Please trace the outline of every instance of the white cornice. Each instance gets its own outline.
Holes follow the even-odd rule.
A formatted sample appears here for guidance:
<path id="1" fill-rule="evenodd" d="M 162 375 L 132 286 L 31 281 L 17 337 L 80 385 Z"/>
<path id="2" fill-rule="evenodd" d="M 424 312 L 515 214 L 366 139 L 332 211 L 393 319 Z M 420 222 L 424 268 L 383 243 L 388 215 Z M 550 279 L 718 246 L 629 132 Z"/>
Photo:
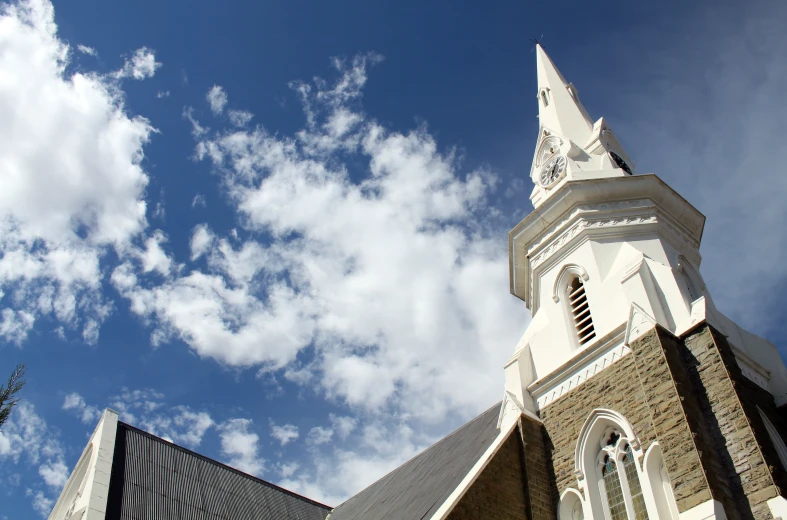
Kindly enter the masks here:
<path id="1" fill-rule="evenodd" d="M 652 173 L 632 176 L 568 181 L 556 193 L 509 232 L 509 264 L 511 293 L 524 300 L 534 314 L 537 309 L 538 274 L 553 264 L 550 260 L 559 250 L 561 258 L 590 237 L 623 238 L 656 232 L 693 261 L 699 262 L 698 250 L 706 217 Z"/>

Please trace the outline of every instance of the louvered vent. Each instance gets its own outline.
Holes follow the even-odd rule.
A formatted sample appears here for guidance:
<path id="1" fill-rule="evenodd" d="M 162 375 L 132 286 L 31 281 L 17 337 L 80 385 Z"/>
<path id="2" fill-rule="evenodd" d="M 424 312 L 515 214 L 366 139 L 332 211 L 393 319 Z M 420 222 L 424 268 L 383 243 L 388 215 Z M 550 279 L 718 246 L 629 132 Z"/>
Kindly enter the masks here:
<path id="1" fill-rule="evenodd" d="M 569 286 L 569 304 L 576 328 L 579 345 L 584 345 L 595 337 L 595 331 L 592 320 L 584 286 L 580 278 L 576 277 Z"/>

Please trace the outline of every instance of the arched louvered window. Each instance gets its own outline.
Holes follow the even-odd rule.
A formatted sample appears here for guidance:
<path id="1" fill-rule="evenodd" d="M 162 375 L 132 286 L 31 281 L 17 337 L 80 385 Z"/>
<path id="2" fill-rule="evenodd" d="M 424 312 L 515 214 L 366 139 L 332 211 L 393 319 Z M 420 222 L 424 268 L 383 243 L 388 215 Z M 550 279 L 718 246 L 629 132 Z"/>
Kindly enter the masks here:
<path id="1" fill-rule="evenodd" d="M 587 296 L 583 282 L 579 276 L 573 278 L 567 289 L 568 297 L 568 304 L 572 317 L 576 331 L 578 343 L 581 346 L 592 340 L 596 335 L 591 315 Z"/>
<path id="2" fill-rule="evenodd" d="M 543 104 L 545 107 L 549 105 L 549 103 L 548 94 L 546 90 L 541 90 L 540 94 Z"/>

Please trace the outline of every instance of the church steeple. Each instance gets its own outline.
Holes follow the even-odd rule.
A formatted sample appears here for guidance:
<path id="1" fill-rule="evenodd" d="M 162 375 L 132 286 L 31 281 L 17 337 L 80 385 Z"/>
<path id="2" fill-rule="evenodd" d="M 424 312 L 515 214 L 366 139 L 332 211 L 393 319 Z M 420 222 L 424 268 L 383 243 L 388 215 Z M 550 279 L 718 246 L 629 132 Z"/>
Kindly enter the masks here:
<path id="1" fill-rule="evenodd" d="M 633 163 L 603 118 L 593 121 L 579 99 L 578 91 L 572 83 L 567 82 L 541 46 L 536 44 L 539 120 L 539 134 L 531 170 L 531 178 L 536 185 L 530 197 L 534 206 L 538 207 L 567 181 L 624 176 L 634 174 Z"/>
<path id="2" fill-rule="evenodd" d="M 586 143 L 593 129 L 593 122 L 579 99 L 576 89 L 573 85 L 567 82 L 546 53 L 541 45 L 536 44 L 539 111 L 540 124 L 544 127 L 571 140 L 581 146 Z"/>

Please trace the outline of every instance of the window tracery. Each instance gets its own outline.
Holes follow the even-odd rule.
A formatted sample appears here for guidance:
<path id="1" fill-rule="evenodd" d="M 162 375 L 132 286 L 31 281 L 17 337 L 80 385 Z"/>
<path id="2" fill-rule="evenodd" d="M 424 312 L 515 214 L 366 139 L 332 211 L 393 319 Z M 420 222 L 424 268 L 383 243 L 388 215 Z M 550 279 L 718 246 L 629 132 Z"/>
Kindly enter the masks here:
<path id="1" fill-rule="evenodd" d="M 640 481 L 639 472 L 630 440 L 622 436 L 617 428 L 609 427 L 602 438 L 602 445 L 599 455 L 599 463 L 603 486 L 606 497 L 606 504 L 611 520 L 649 520 L 642 487 Z"/>

